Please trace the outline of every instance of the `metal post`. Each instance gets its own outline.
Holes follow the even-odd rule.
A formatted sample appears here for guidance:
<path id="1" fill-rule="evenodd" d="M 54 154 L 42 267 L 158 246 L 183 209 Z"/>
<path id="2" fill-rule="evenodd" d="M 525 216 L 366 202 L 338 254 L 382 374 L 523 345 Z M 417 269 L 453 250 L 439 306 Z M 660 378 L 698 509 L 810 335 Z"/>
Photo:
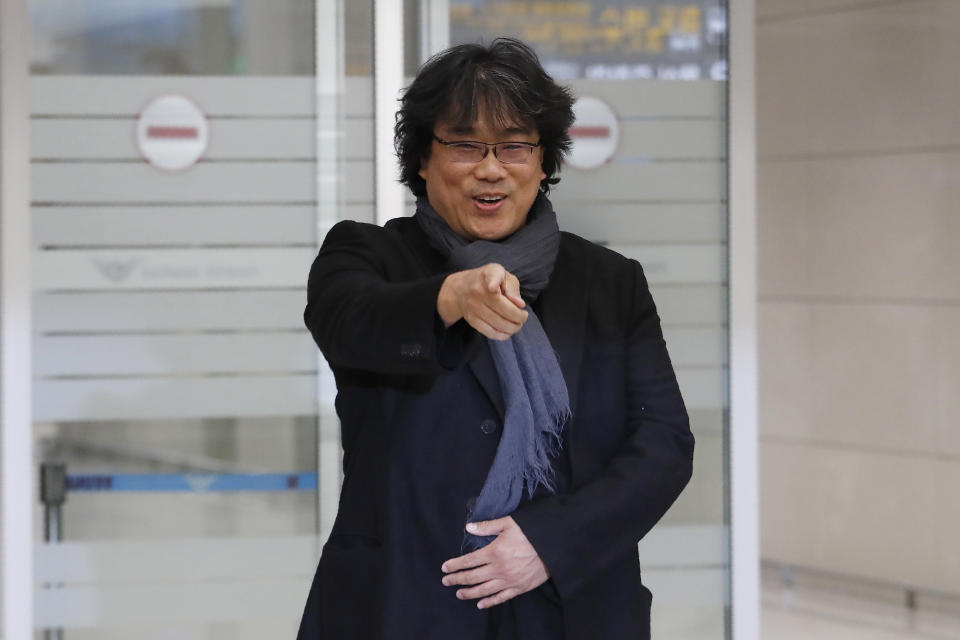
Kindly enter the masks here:
<path id="1" fill-rule="evenodd" d="M 66 498 L 66 466 L 61 463 L 42 463 L 40 471 L 40 497 L 44 507 L 44 539 L 47 544 L 58 544 L 62 539 L 62 506 Z M 59 628 L 49 628 L 44 630 L 44 640 L 63 640 L 63 630 Z M 58 584 L 48 585 L 48 588 L 57 588 Z"/>
<path id="2" fill-rule="evenodd" d="M 394 132 L 395 116 L 404 82 L 403 68 L 404 60 L 403 3 L 390 0 L 374 0 L 374 116 L 375 138 L 375 182 L 376 200 L 375 219 L 377 224 L 382 225 L 388 221 L 405 215 L 405 188 L 399 181 L 399 168 L 394 149 Z"/>

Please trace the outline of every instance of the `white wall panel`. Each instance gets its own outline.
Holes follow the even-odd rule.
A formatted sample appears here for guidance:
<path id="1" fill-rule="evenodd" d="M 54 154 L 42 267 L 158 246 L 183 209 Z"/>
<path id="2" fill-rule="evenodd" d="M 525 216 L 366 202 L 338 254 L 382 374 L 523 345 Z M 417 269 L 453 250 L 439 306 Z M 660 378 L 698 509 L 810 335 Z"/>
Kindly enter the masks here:
<path id="1" fill-rule="evenodd" d="M 221 580 L 267 578 L 308 578 L 319 557 L 321 541 L 314 535 L 270 538 L 236 537 L 219 537 L 164 540 L 134 540 L 71 542 L 38 545 L 35 550 L 35 578 L 37 583 L 106 583 L 146 581 Z M 698 531 L 691 531 L 688 535 L 698 535 Z"/>
<path id="2" fill-rule="evenodd" d="M 792 0 L 762 0 L 757 3 L 756 12 L 759 22 L 765 22 L 780 19 L 793 19 L 819 13 L 831 13 L 838 10 L 859 8 L 863 6 L 865 0 L 807 0 L 801 5 Z"/>
<path id="3" fill-rule="evenodd" d="M 642 266 L 647 279 L 651 284 L 671 283 L 706 283 L 721 284 L 725 279 L 725 264 L 726 252 L 722 245 L 671 245 L 649 246 L 631 246 L 611 245 L 609 248 L 629 258 L 637 260 Z"/>
<path id="4" fill-rule="evenodd" d="M 591 96 L 601 98 L 614 106 L 614 110 L 620 118 L 636 117 L 695 118 L 714 120 L 718 128 L 722 126 L 720 118 L 726 109 L 726 83 L 707 80 L 681 82 L 636 80 L 627 82 L 616 80 L 591 80 L 581 79 L 568 83 L 576 96 Z"/>
<path id="5" fill-rule="evenodd" d="M 664 327 L 664 336 L 674 367 L 687 366 L 722 367 L 726 362 L 726 330 L 725 326 L 703 327 L 668 327 Z"/>
<path id="6" fill-rule="evenodd" d="M 34 261 L 35 290 L 172 289 L 303 287 L 315 253 L 312 248 L 270 249 L 257 248 L 221 249 L 154 249 L 132 250 L 66 250 L 37 252 Z"/>
<path id="7" fill-rule="evenodd" d="M 726 403 L 726 373 L 724 369 L 716 367 L 675 367 L 675 371 L 685 404 L 688 410 L 713 409 L 724 407 Z"/>
<path id="8" fill-rule="evenodd" d="M 252 117 L 248 118 L 210 119 L 209 147 L 203 154 L 204 160 L 272 159 L 283 160 L 312 160 L 316 157 L 317 125 L 313 117 L 296 117 L 274 118 Z M 31 123 L 31 155 L 33 159 L 72 160 L 138 160 L 142 157 L 137 147 L 135 137 L 136 118 L 130 117 L 117 117 L 108 119 L 65 118 L 35 118 Z M 372 120 L 352 118 L 344 121 L 343 143 L 344 157 L 348 159 L 373 159 Z"/>
<path id="9" fill-rule="evenodd" d="M 938 299 L 960 301 L 960 217 L 957 213 L 960 200 L 960 151 L 951 151 L 914 154 L 864 154 L 798 161 L 760 163 L 758 196 L 764 213 L 760 221 L 760 261 L 759 283 L 761 295 L 818 296 L 865 298 Z"/>
<path id="10" fill-rule="evenodd" d="M 725 198 L 725 181 L 726 171 L 724 163 L 713 161 L 666 161 L 656 162 L 616 163 L 594 170 L 579 170 L 569 167 L 563 172 L 561 181 L 556 188 L 557 193 L 567 202 L 588 203 L 588 207 L 596 202 L 702 201 L 717 202 Z"/>
<path id="11" fill-rule="evenodd" d="M 725 241 L 727 233 L 723 202 L 707 203 L 683 203 L 601 202 L 586 204 L 572 199 L 576 195 L 559 188 L 555 195 L 551 197 L 561 228 L 593 241 L 614 242 L 618 244 L 693 243 L 720 243 Z"/>
<path id="12" fill-rule="evenodd" d="M 839 302 L 830 304 L 764 303 L 760 304 L 760 346 L 769 356 L 761 362 L 760 413 L 765 436 L 819 444 L 895 452 L 905 455 L 950 455 L 960 458 L 960 328 L 960 307 L 915 305 L 852 305 Z"/>
<path id="13" fill-rule="evenodd" d="M 317 365 L 313 340 L 305 330 L 296 332 L 273 333 L 191 334 L 140 336 L 118 335 L 68 336 L 49 336 L 36 339 L 34 353 L 35 375 L 43 377 L 72 376 L 171 376 L 194 374 L 314 373 Z"/>
<path id="14" fill-rule="evenodd" d="M 727 322 L 727 288 L 722 285 L 681 285 L 651 284 L 651 293 L 664 326 L 671 325 L 701 325 L 722 324 Z"/>
<path id="15" fill-rule="evenodd" d="M 643 582 L 655 596 L 656 607 L 682 607 L 686 610 L 707 606 L 722 607 L 729 603 L 728 589 L 729 577 L 729 569 L 725 566 L 711 568 L 701 568 L 680 570 L 655 568 L 642 570 Z M 713 629 L 719 639 L 719 629 Z"/>
<path id="16" fill-rule="evenodd" d="M 147 417 L 161 419 L 274 416 L 307 416 L 316 414 L 316 379 L 314 375 L 240 376 L 78 380 L 74 379 L 38 380 L 34 385 L 34 413 L 36 421 L 137 420 Z"/>
<path id="17" fill-rule="evenodd" d="M 283 624 L 297 619 L 302 612 L 305 595 L 309 590 L 311 579 L 307 576 L 297 579 L 260 579 L 241 582 L 170 583 L 93 587 L 82 586 L 37 590 L 35 599 L 36 625 L 43 627 L 108 627 L 122 625 L 235 622 L 274 619 Z"/>
<path id="18" fill-rule="evenodd" d="M 920 151 L 960 145 L 956 106 L 960 101 L 960 87 L 954 62 L 960 58 L 960 43 L 956 25 L 960 24 L 960 4 L 954 0 L 905 0 L 898 2 L 863 2 L 856 0 L 811 0 L 801 3 L 777 0 L 777 5 L 791 4 L 792 17 L 760 24 L 757 34 L 757 48 L 769 54 L 757 56 L 758 147 L 761 158 L 820 155 L 882 154 L 900 150 Z M 816 7 L 855 3 L 859 5 L 846 11 L 815 11 Z"/>
<path id="19" fill-rule="evenodd" d="M 314 77 L 246 76 L 227 77 L 217 76 L 53 76 L 38 75 L 30 77 L 31 111 L 34 116 L 69 116 L 74 115 L 95 116 L 136 115 L 143 109 L 152 97 L 170 93 L 183 95 L 194 99 L 208 116 L 272 116 L 315 117 L 317 84 Z M 372 84 L 369 78 L 347 76 L 343 98 L 345 113 L 351 116 L 372 116 Z"/>
<path id="20" fill-rule="evenodd" d="M 316 241 L 316 211 L 312 205 L 278 205 L 262 206 L 237 204 L 233 205 L 181 206 L 58 206 L 32 207 L 32 241 L 39 247 L 99 247 L 114 248 L 134 246 L 151 246 L 270 245 L 281 244 L 314 245 Z"/>
<path id="21" fill-rule="evenodd" d="M 31 177 L 33 203 L 63 204 L 114 203 L 142 204 L 147 203 L 307 203 L 315 201 L 317 184 L 316 165 L 311 162 L 251 162 L 230 163 L 201 163 L 183 172 L 175 173 L 163 172 L 141 162 L 65 163 L 33 163 Z M 372 163 L 365 161 L 345 162 L 346 200 L 364 202 L 372 201 Z"/>
<path id="22" fill-rule="evenodd" d="M 620 122 L 621 139 L 615 158 L 662 160 L 683 159 L 722 160 L 726 152 L 724 144 L 725 128 L 716 119 L 660 120 L 638 120 L 628 119 Z"/>
<path id="23" fill-rule="evenodd" d="M 73 292 L 39 293 L 34 296 L 35 331 L 40 334 L 51 333 L 68 334 L 96 332 L 134 332 L 256 330 L 297 330 L 303 327 L 302 313 L 306 300 L 305 282 L 307 274 L 302 274 L 301 288 L 285 290 L 172 291 Z"/>
<path id="24" fill-rule="evenodd" d="M 372 161 L 374 157 L 374 144 L 373 121 L 372 117 L 352 117 L 348 114 L 343 121 L 343 140 L 341 144 L 344 159 L 368 159 Z"/>
<path id="25" fill-rule="evenodd" d="M 691 423 L 691 428 L 694 434 L 698 439 L 700 436 L 717 438 L 722 440 L 726 426 L 726 421 L 725 410 L 719 407 L 711 409 L 693 409 L 688 411 Z"/>
<path id="26" fill-rule="evenodd" d="M 310 162 L 201 163 L 183 172 L 163 172 L 141 162 L 105 162 L 101 163 L 33 163 L 32 196 L 34 202 L 68 204 L 95 203 L 207 203 L 230 202 L 244 203 L 269 202 L 313 202 L 316 197 L 315 164 Z"/>
<path id="27" fill-rule="evenodd" d="M 691 427 L 696 437 L 692 478 L 678 498 L 651 533 L 659 531 L 664 526 L 668 532 L 680 526 L 702 526 L 719 528 L 729 522 L 726 512 L 727 493 L 729 488 L 726 438 L 723 430 L 725 410 L 720 407 L 712 409 L 694 409 L 689 406 L 691 398 L 685 396 L 691 421 Z M 688 552 L 695 558 L 700 552 L 688 548 Z M 714 564 L 721 564 L 726 561 L 718 559 Z M 723 545 L 725 553 L 728 547 Z"/>

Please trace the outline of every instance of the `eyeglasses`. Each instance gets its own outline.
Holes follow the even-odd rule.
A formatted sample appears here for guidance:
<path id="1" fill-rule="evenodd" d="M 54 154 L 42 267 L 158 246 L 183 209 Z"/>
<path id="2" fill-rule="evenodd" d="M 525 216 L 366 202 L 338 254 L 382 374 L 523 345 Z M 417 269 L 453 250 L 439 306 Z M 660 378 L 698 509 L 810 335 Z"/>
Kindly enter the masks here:
<path id="1" fill-rule="evenodd" d="M 448 149 L 448 155 L 451 162 L 460 163 L 477 163 L 482 161 L 486 156 L 491 146 L 494 151 L 494 155 L 502 164 L 524 164 L 528 163 L 533 154 L 534 149 L 540 146 L 540 143 L 520 142 L 509 142 L 487 143 L 475 141 L 446 141 L 434 135 L 434 139 Z"/>

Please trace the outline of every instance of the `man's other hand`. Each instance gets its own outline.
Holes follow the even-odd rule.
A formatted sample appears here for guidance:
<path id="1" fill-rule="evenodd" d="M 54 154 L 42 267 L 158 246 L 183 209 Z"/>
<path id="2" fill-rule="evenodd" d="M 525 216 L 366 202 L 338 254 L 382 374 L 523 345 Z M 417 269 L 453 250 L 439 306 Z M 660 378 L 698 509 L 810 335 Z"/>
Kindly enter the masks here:
<path id="1" fill-rule="evenodd" d="M 445 562 L 440 569 L 446 574 L 441 582 L 446 586 L 465 585 L 469 587 L 456 590 L 456 596 L 461 599 L 481 599 L 477 605 L 480 610 L 501 604 L 516 596 L 538 587 L 549 578 L 549 572 L 536 551 L 513 519 L 509 516 L 501 518 L 467 525 L 467 532 L 480 536 L 497 535 L 496 539 L 481 549 Z"/>
<path id="2" fill-rule="evenodd" d="M 521 329 L 529 316 L 521 297 L 518 279 L 499 264 L 491 263 L 478 268 L 452 273 L 443 282 L 437 299 L 437 311 L 447 327 L 462 318 L 482 335 L 495 340 L 506 340 Z"/>

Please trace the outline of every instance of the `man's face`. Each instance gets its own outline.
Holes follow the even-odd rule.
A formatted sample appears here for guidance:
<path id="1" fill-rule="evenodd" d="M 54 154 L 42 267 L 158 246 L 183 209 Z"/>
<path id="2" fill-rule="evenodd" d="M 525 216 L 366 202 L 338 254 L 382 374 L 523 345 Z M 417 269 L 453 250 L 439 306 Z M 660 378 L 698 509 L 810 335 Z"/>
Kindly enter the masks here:
<path id="1" fill-rule="evenodd" d="M 423 161 L 419 174 L 425 181 L 428 201 L 455 233 L 466 239 L 499 240 L 512 234 L 525 223 L 528 213 L 538 193 L 541 180 L 546 177 L 542 169 L 542 147 L 535 148 L 526 164 L 505 164 L 496 158 L 492 146 L 481 162 L 452 162 L 453 150 L 434 140 L 429 157 Z M 434 134 L 445 141 L 514 142 L 539 142 L 538 131 L 524 127 L 501 129 L 490 124 L 482 114 L 472 127 L 462 128 L 442 123 L 435 125 Z"/>

